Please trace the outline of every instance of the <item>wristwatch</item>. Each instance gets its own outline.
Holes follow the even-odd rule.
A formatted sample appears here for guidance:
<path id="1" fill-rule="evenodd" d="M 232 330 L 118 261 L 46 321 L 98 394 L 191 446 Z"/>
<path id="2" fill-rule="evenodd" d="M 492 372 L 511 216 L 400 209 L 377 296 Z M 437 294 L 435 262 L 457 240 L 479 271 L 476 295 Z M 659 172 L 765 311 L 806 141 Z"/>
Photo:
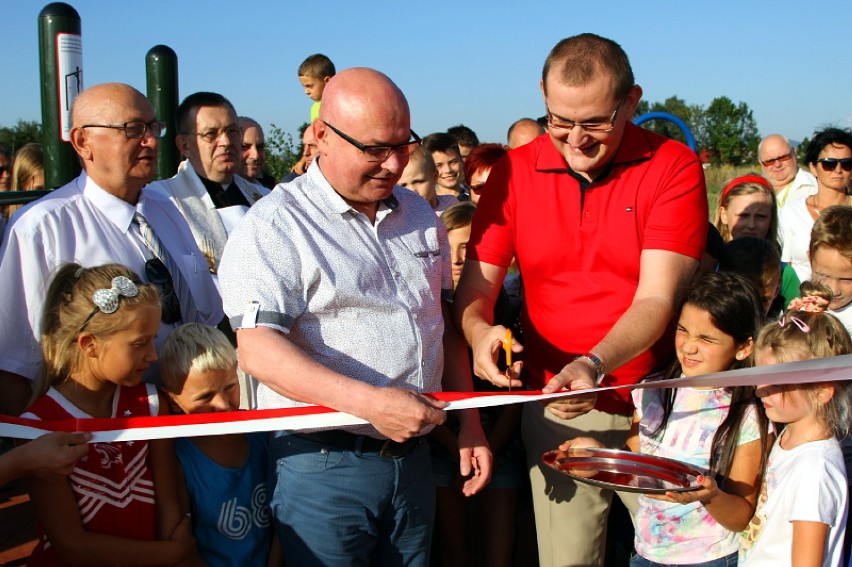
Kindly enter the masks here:
<path id="1" fill-rule="evenodd" d="M 601 359 L 590 352 L 578 356 L 574 358 L 574 361 L 580 360 L 584 360 L 590 363 L 595 370 L 596 376 L 595 385 L 599 387 L 605 375 L 604 365 Z"/>

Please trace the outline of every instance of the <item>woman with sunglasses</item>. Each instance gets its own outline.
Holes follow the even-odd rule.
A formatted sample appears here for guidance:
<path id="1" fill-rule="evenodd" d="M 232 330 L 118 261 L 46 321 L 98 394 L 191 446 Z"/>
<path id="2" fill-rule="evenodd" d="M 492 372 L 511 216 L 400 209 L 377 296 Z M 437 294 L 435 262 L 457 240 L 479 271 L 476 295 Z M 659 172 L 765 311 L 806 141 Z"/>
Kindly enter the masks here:
<path id="1" fill-rule="evenodd" d="M 817 180 L 818 190 L 816 194 L 790 202 L 780 210 L 779 223 L 782 235 L 782 261 L 789 263 L 795 270 L 801 282 L 809 280 L 812 275 L 807 254 L 811 230 L 815 221 L 823 210 L 832 205 L 852 205 L 852 198 L 849 194 L 849 187 L 852 180 L 852 132 L 846 129 L 834 128 L 827 128 L 816 133 L 806 149 L 805 160 Z"/>

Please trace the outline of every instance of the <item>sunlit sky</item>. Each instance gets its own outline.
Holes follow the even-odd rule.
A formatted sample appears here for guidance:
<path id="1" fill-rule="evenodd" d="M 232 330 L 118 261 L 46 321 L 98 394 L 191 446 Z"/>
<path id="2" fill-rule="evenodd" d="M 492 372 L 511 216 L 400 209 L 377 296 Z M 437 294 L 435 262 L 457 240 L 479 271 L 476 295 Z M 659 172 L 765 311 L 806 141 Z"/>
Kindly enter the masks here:
<path id="1" fill-rule="evenodd" d="M 356 66 L 375 67 L 390 76 L 408 96 L 412 111 L 412 128 L 422 135 L 462 123 L 474 129 L 482 141 L 504 142 L 506 129 L 517 118 L 545 113 L 538 86 L 542 64 L 550 48 L 562 38 L 582 32 L 594 32 L 618 41 L 628 53 L 645 99 L 655 103 L 675 94 L 690 104 L 706 105 L 721 94 L 750 106 L 761 135 L 778 132 L 798 141 L 824 125 L 852 126 L 852 74 L 848 70 L 846 41 L 852 16 L 852 1 L 791 2 L 787 0 L 694 2 L 614 0 L 608 2 L 475 0 L 451 2 L 404 2 L 385 0 L 302 2 L 262 0 L 142 0 L 70 0 L 82 19 L 84 86 L 113 81 L 126 82 L 145 92 L 145 55 L 155 44 L 169 45 L 179 56 L 180 98 L 199 90 L 219 91 L 232 100 L 239 114 L 255 117 L 265 127 L 274 124 L 293 134 L 308 118 L 310 103 L 298 83 L 296 68 L 307 55 L 318 52 L 328 55 L 339 69 Z M 0 29 L 4 53 L 0 86 L 0 126 L 12 126 L 20 119 L 41 121 L 38 54 L 38 14 L 48 3 L 29 0 L 1 0 Z"/>

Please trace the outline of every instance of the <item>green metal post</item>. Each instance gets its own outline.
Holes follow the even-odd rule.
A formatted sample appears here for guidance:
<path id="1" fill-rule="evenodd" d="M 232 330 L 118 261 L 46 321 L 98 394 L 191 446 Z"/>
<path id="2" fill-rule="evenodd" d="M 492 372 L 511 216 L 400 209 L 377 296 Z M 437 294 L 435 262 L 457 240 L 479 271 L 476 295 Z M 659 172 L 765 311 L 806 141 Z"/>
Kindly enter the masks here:
<path id="1" fill-rule="evenodd" d="M 176 53 L 169 47 L 164 45 L 157 45 L 149 50 L 146 57 L 147 96 L 153 105 L 157 118 L 166 123 L 167 127 L 165 136 L 160 140 L 158 153 L 157 172 L 157 179 L 171 178 L 177 171 L 179 160 L 179 155 L 175 142 L 177 131 L 176 119 L 178 104 L 178 69 Z"/>
<path id="2" fill-rule="evenodd" d="M 70 142 L 71 108 L 76 97 L 83 89 L 83 78 L 81 20 L 76 10 L 68 4 L 56 2 L 44 7 L 39 15 L 39 48 L 45 184 L 46 188 L 56 188 L 73 179 L 80 172 L 80 166 Z"/>

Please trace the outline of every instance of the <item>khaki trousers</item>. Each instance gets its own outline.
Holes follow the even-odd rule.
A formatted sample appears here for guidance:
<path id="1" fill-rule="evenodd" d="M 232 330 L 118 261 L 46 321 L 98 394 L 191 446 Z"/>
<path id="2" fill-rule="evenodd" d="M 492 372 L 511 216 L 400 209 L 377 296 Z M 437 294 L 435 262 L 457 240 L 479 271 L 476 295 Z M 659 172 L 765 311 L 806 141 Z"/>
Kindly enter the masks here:
<path id="1" fill-rule="evenodd" d="M 540 567 L 586 567 L 603 565 L 607 526 L 607 516 L 611 502 L 613 491 L 578 482 L 544 465 L 540 459 L 543 453 L 557 448 L 565 440 L 583 436 L 595 438 L 609 448 L 624 448 L 633 417 L 605 413 L 595 410 L 572 420 L 560 420 L 537 402 L 525 404 L 522 420 L 522 432 L 530 475 L 537 534 Z M 621 499 L 632 513 L 635 509 L 635 495 L 630 494 Z"/>

